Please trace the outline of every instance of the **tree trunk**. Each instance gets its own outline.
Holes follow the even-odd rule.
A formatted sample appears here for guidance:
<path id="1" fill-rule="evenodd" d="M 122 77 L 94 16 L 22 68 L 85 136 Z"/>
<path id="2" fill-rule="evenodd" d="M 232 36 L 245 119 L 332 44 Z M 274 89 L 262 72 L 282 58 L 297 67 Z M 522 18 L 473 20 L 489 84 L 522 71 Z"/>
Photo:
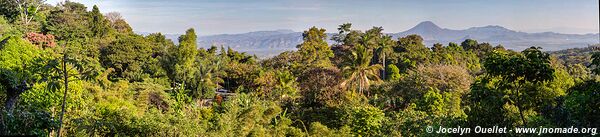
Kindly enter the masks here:
<path id="1" fill-rule="evenodd" d="M 68 73 L 66 67 L 66 63 L 67 57 L 66 50 L 63 57 L 63 74 L 64 78 L 65 90 L 63 95 L 62 106 L 61 106 L 62 108 L 60 118 L 60 124 L 58 129 L 57 136 L 60 136 L 61 134 L 61 130 L 63 122 L 63 118 L 65 111 L 66 100 L 67 96 L 68 86 Z"/>
<path id="2" fill-rule="evenodd" d="M 363 92 L 362 89 L 363 91 L 362 86 L 362 80 L 359 80 L 359 93 L 362 94 L 363 94 Z"/>
<path id="3" fill-rule="evenodd" d="M 524 125 L 526 126 L 527 124 L 527 122 L 524 116 L 523 111 L 521 104 L 521 98 L 519 92 L 519 88 L 521 87 L 518 87 L 516 91 L 517 97 L 516 101 L 517 100 L 516 104 L 521 118 Z"/>
<path id="4" fill-rule="evenodd" d="M 6 96 L 7 94 L 5 105 L 5 109 L 7 113 L 7 115 L 12 115 L 15 105 L 18 101 L 20 95 L 25 91 L 31 88 L 30 87 L 26 82 L 27 81 L 23 81 L 23 83 L 16 88 L 12 88 L 6 89 Z M 0 123 L 2 127 L 0 127 L 0 134 L 6 135 L 4 134 L 8 133 L 8 131 L 6 127 L 9 126 L 15 126 L 13 125 L 4 125 L 6 124 L 3 118 L 0 118 Z"/>
<path id="5" fill-rule="evenodd" d="M 517 106 L 519 110 L 520 116 L 522 120 L 522 121 L 526 127 L 527 123 L 524 116 L 523 111 L 518 102 L 517 105 Z"/>
<path id="6" fill-rule="evenodd" d="M 382 65 L 383 69 L 383 73 L 382 78 L 384 80 L 386 80 L 386 59 L 385 61 L 386 57 L 385 59 L 385 53 L 383 53 L 383 63 L 382 61 L 383 67 Z"/>
<path id="7" fill-rule="evenodd" d="M 8 94 L 11 96 L 8 96 L 5 103 L 5 107 L 8 113 L 11 114 L 12 114 L 12 113 L 14 109 L 14 107 L 18 99 L 19 95 L 12 95 Z"/>
<path id="8" fill-rule="evenodd" d="M 22 81 L 21 85 L 17 86 L 16 88 L 12 88 L 6 89 L 8 91 L 6 92 L 7 98 L 5 104 L 5 108 L 9 114 L 13 114 L 12 113 L 14 109 L 15 105 L 18 101 L 19 96 L 25 91 L 30 89 L 31 88 L 28 83 L 24 80 L 25 81 Z"/>

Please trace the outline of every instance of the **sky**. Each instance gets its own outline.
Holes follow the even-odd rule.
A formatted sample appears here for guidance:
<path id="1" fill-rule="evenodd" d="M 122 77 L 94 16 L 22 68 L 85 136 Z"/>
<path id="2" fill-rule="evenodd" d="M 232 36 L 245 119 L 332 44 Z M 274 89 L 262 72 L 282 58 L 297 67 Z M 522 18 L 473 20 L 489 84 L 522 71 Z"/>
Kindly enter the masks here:
<path id="1" fill-rule="evenodd" d="M 431 21 L 443 28 L 454 29 L 463 29 L 491 25 L 499 25 L 514 30 L 526 32 L 542 32 L 551 31 L 561 33 L 578 34 L 599 33 L 599 0 L 417 0 L 412 1 L 404 0 L 293 0 L 153 0 L 70 0 L 84 4 L 91 10 L 92 5 L 97 5 L 102 13 L 119 12 L 136 32 L 159 32 L 171 34 L 180 34 L 189 28 L 195 28 L 198 35 L 230 34 L 269 30 L 286 29 L 297 31 L 302 31 L 314 26 L 325 29 L 329 32 L 335 32 L 338 25 L 345 23 L 352 23 L 354 29 L 366 30 L 374 26 L 380 26 L 384 28 L 384 32 L 391 33 L 405 31 L 423 21 Z M 47 0 L 47 3 L 54 5 L 65 0 Z"/>

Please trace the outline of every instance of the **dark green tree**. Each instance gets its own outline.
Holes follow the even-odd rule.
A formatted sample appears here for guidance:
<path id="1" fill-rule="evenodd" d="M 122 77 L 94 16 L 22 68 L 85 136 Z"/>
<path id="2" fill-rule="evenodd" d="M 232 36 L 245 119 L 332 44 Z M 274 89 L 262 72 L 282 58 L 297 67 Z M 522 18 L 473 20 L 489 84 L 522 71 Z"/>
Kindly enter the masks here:
<path id="1" fill-rule="evenodd" d="M 19 12 L 17 6 L 15 2 L 10 0 L 1 0 L 0 3 L 0 15 L 1 15 L 9 19 L 13 19 L 17 17 L 15 16 L 18 16 Z"/>
<path id="2" fill-rule="evenodd" d="M 438 43 L 437 43 L 432 46 L 434 47 L 431 47 L 432 51 L 436 53 L 443 52 L 444 48 L 442 44 Z"/>
<path id="3" fill-rule="evenodd" d="M 466 51 L 471 51 L 477 54 L 477 56 L 483 59 L 484 58 L 486 54 L 494 50 L 494 46 L 493 48 L 489 43 L 479 43 L 475 40 L 471 39 L 466 39 L 466 40 L 462 42 L 460 46 Z M 498 48 L 501 49 L 503 48 Z"/>
<path id="4" fill-rule="evenodd" d="M 101 50 L 101 58 L 102 64 L 107 68 L 111 68 L 115 69 L 115 74 L 110 78 L 115 79 L 123 78 L 131 81 L 141 81 L 145 78 L 149 78 L 150 69 L 149 71 L 150 65 L 154 63 L 150 61 L 156 61 L 153 59 L 153 51 L 151 45 L 144 37 L 136 35 L 125 35 L 120 37 L 109 45 Z"/>
<path id="5" fill-rule="evenodd" d="M 600 83 L 594 80 L 589 80 L 575 86 L 569 90 L 569 92 L 564 101 L 566 110 L 569 112 L 568 119 L 574 125 L 585 127 L 596 127 L 600 126 L 600 113 L 597 108 L 600 108 Z M 560 119 L 565 121 L 558 121 L 567 123 L 566 119 Z"/>
<path id="6" fill-rule="evenodd" d="M 550 81 L 554 79 L 554 68 L 551 67 L 549 54 L 541 51 L 540 48 L 532 47 L 522 51 L 522 54 L 511 54 L 504 52 L 494 52 L 485 59 L 484 64 L 486 74 L 492 77 L 496 77 L 500 79 L 498 86 L 498 90 L 503 90 L 508 97 L 508 103 L 516 106 L 518 110 L 521 119 L 524 125 L 527 125 L 527 121 L 523 112 L 536 107 L 537 101 L 539 101 L 535 98 L 541 94 L 539 90 L 535 89 L 527 88 L 531 84 L 537 85 L 547 81 Z"/>
<path id="7" fill-rule="evenodd" d="M 470 39 L 466 39 L 459 45 L 465 50 L 472 50 L 477 49 L 478 44 L 479 44 L 476 40 Z"/>
<path id="8" fill-rule="evenodd" d="M 481 68 L 479 60 L 480 60 L 478 56 L 472 51 L 465 51 L 462 47 L 457 45 L 457 44 L 451 42 L 448 46 L 445 47 L 441 44 L 434 44 L 434 47 L 432 47 L 432 51 L 431 64 L 435 64 L 458 65 L 469 70 L 472 74 L 477 73 L 481 70 Z"/>
<path id="9" fill-rule="evenodd" d="M 395 64 L 400 68 L 402 72 L 406 72 L 406 70 L 417 67 L 419 63 L 420 64 L 430 64 L 430 59 L 431 53 L 430 49 L 426 47 L 423 43 L 423 38 L 418 35 L 407 35 L 409 36 L 399 38 L 397 42 L 393 47 L 395 53 L 390 56 L 392 62 L 391 63 Z"/>
<path id="10" fill-rule="evenodd" d="M 332 38 L 336 43 L 331 48 L 334 54 L 334 56 L 331 60 L 336 66 L 340 68 L 346 65 L 348 65 L 351 59 L 350 59 L 352 47 L 360 42 L 362 38 L 360 37 L 364 34 L 363 33 L 357 30 L 351 30 L 351 23 L 344 23 L 346 24 L 339 25 L 338 32 L 338 34 L 334 34 Z"/>
<path id="11" fill-rule="evenodd" d="M 350 23 L 345 23 L 341 25 L 339 25 L 338 30 L 338 34 L 334 34 L 332 38 L 331 38 L 332 40 L 336 41 L 337 45 L 341 45 L 345 43 L 346 37 L 352 30 L 351 29 L 352 24 Z"/>
<path id="12" fill-rule="evenodd" d="M 311 28 L 303 33 L 303 38 L 304 42 L 297 46 L 299 52 L 302 56 L 303 64 L 310 66 L 330 66 L 331 63 L 329 59 L 333 57 L 333 53 L 326 41 L 328 36 L 325 33 L 325 29 L 319 29 L 315 27 L 311 27 Z"/>
<path id="13" fill-rule="evenodd" d="M 89 13 L 90 17 L 90 21 L 89 26 L 92 34 L 90 35 L 93 37 L 102 37 L 108 34 L 111 29 L 110 28 L 108 20 L 106 20 L 96 5 L 94 5 L 91 12 Z"/>
<path id="14" fill-rule="evenodd" d="M 82 43 L 87 36 L 92 33 L 88 24 L 90 21 L 86 9 L 85 5 L 69 1 L 66 1 L 50 12 L 48 16 L 45 24 L 43 27 L 43 32 L 54 35 L 58 41 L 65 40 L 76 41 Z"/>

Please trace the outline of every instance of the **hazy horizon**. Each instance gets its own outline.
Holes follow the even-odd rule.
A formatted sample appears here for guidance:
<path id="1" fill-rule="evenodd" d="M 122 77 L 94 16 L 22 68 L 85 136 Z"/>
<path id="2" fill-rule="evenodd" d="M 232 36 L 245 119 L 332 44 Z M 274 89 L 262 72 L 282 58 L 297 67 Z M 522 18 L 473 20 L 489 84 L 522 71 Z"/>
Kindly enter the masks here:
<path id="1" fill-rule="evenodd" d="M 382 26 L 387 33 L 393 33 L 407 30 L 423 21 L 431 21 L 442 28 L 453 29 L 457 30 L 490 25 L 499 25 L 515 31 L 530 32 L 553 32 L 571 34 L 581 34 L 598 33 L 598 22 L 599 18 L 598 9 L 598 1 L 580 0 L 569 1 L 547 0 L 515 1 L 517 0 L 499 1 L 484 0 L 480 1 L 468 1 L 464 0 L 450 1 L 427 0 L 423 1 L 337 1 L 237 1 L 199 1 L 179 0 L 175 1 L 109 0 L 98 1 L 88 0 L 72 0 L 86 5 L 89 9 L 94 5 L 98 5 L 102 13 L 119 12 L 136 32 L 160 32 L 170 34 L 181 34 L 188 28 L 195 28 L 200 35 L 228 34 L 285 29 L 296 31 L 302 31 L 312 26 L 324 28 L 331 32 L 335 32 L 338 25 L 349 22 L 353 24 L 353 28 L 364 30 L 376 26 Z M 50 0 L 46 2 L 53 5 L 64 0 Z"/>

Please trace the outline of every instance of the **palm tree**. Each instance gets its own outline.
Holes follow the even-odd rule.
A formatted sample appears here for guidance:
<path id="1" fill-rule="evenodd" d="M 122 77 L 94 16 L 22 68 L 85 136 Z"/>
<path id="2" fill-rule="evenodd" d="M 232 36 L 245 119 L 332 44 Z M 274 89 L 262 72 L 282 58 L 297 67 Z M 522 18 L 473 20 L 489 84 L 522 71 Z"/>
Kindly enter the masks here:
<path id="1" fill-rule="evenodd" d="M 219 87 L 218 83 L 223 82 L 223 80 L 217 76 L 221 74 L 220 73 L 221 61 L 212 56 L 210 57 L 202 58 L 198 58 L 197 60 L 198 66 L 195 75 L 196 75 L 194 81 L 195 79 L 197 83 L 196 88 L 197 89 L 192 91 L 192 95 L 195 99 L 199 99 L 201 100 L 205 98 L 210 97 L 214 94 L 210 93 L 211 92 L 215 92 Z"/>
<path id="2" fill-rule="evenodd" d="M 383 69 L 382 78 L 383 79 L 385 80 L 386 72 L 386 53 L 392 52 L 391 51 L 391 46 L 394 42 L 391 38 L 391 36 L 387 35 L 385 36 L 383 36 L 381 40 L 379 42 L 379 46 L 378 53 L 380 58 L 378 59 L 382 60 L 382 65 Z"/>
<path id="3" fill-rule="evenodd" d="M 352 62 L 350 62 L 350 65 L 343 68 L 343 72 L 346 79 L 342 84 L 343 88 L 347 86 L 352 87 L 358 86 L 359 93 L 363 94 L 363 90 L 369 87 L 372 82 L 379 82 L 381 81 L 378 75 L 378 71 L 382 69 L 382 67 L 380 64 L 370 65 L 373 54 L 373 52 L 361 44 L 356 44 L 352 53 Z"/>

